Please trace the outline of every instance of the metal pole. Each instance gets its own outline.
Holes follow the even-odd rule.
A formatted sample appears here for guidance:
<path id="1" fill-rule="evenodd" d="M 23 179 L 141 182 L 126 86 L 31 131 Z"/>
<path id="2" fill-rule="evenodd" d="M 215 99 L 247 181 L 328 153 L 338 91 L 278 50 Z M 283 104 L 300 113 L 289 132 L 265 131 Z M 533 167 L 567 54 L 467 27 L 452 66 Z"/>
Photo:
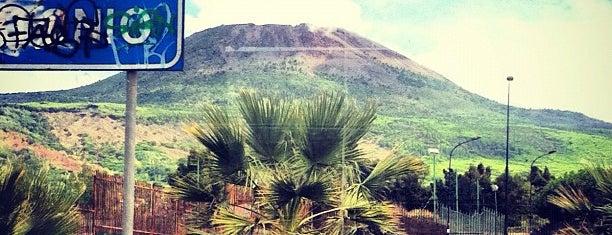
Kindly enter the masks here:
<path id="1" fill-rule="evenodd" d="M 200 160 L 199 156 L 195 156 L 197 157 L 197 179 L 198 187 L 200 187 Z"/>
<path id="2" fill-rule="evenodd" d="M 151 190 L 150 198 L 151 202 L 150 201 L 151 216 L 150 233 L 151 235 L 155 235 L 155 204 L 156 206 L 155 199 L 155 188 L 153 183 L 150 184 Z"/>
<path id="3" fill-rule="evenodd" d="M 481 138 L 482 137 L 478 136 L 465 141 L 459 143 L 452 148 L 449 154 L 449 164 L 448 168 L 450 174 L 453 153 L 456 148 L 464 144 L 477 140 Z M 455 223 L 457 223 L 458 219 L 458 210 L 459 212 L 458 205 L 458 175 L 456 171 L 455 172 L 455 199 L 456 215 L 456 219 Z M 450 225 L 450 206 L 447 212 L 447 234 L 451 234 Z"/>
<path id="4" fill-rule="evenodd" d="M 135 157 L 135 133 L 136 119 L 137 93 L 137 72 L 131 70 L 127 72 L 125 124 L 124 169 L 123 192 L 122 228 L 122 235 L 133 235 L 134 215 L 134 203 L 135 171 L 134 167 Z"/>
<path id="5" fill-rule="evenodd" d="M 494 218 L 495 235 L 496 233 L 497 235 L 497 219 L 498 215 L 497 200 L 497 191 L 496 189 L 494 193 L 495 205 L 495 213 L 496 211 Z"/>
<path id="6" fill-rule="evenodd" d="M 506 122 L 506 141 L 505 164 L 505 206 L 504 229 L 504 235 L 508 234 L 507 227 L 508 229 L 509 206 L 510 203 L 509 198 L 509 120 L 510 98 L 510 81 L 514 81 L 512 76 L 508 76 L 507 79 L 508 83 L 507 94 L 507 99 Z"/>
<path id="7" fill-rule="evenodd" d="M 481 232 L 481 223 L 480 218 L 481 220 L 480 211 L 480 193 L 479 180 L 478 178 L 476 182 L 477 198 L 477 211 L 478 219 L 477 223 L 478 231 Z"/>
<path id="8" fill-rule="evenodd" d="M 532 182 L 533 180 L 530 176 L 529 180 L 529 197 L 530 209 L 533 210 L 534 210 L 532 198 L 532 193 L 533 195 L 532 188 Z M 533 172 L 534 163 L 539 159 L 542 157 L 552 154 L 556 152 L 557 151 L 553 150 L 545 154 L 543 154 L 537 157 L 531 162 L 530 169 L 530 175 L 531 177 L 531 173 Z M 532 228 L 532 222 L 534 215 L 532 214 L 530 214 L 529 225 L 529 229 L 531 232 Z"/>
<path id="9" fill-rule="evenodd" d="M 459 221 L 458 214 L 459 216 L 459 209 L 458 192 L 458 172 L 455 172 L 455 207 L 455 223 L 456 225 Z"/>
<path id="10" fill-rule="evenodd" d="M 480 213 L 480 192 L 479 181 L 478 178 L 476 183 L 477 197 L 477 213 Z"/>
<path id="11" fill-rule="evenodd" d="M 494 184 L 491 185 L 491 189 L 494 193 L 495 209 L 495 214 L 493 219 L 494 225 L 494 233 L 492 234 L 497 234 L 497 219 L 498 215 L 497 204 L 497 194 L 498 186 Z"/>
<path id="12" fill-rule="evenodd" d="M 97 172 L 94 172 L 93 179 L 93 187 L 93 213 L 92 226 L 91 230 L 92 234 L 95 234 L 96 230 L 96 222 L 95 224 L 97 214 L 96 212 L 98 208 L 97 207 L 97 199 L 98 201 L 97 194 L 97 187 L 96 183 L 97 177 Z"/>
<path id="13" fill-rule="evenodd" d="M 448 208 L 447 213 L 447 234 L 449 234 L 451 233 L 450 226 L 450 210 L 451 208 L 449 204 L 447 207 Z M 448 171 L 450 175 L 451 169 L 452 153 L 452 149 L 451 152 L 449 156 L 449 168 L 448 166 L 449 171 Z"/>
<path id="14" fill-rule="evenodd" d="M 436 217 L 433 218 L 437 218 L 437 202 L 438 202 L 436 188 L 436 156 L 434 153 L 433 158 L 433 197 L 434 203 L 433 201 L 434 209 L 434 216 L 436 216 Z"/>

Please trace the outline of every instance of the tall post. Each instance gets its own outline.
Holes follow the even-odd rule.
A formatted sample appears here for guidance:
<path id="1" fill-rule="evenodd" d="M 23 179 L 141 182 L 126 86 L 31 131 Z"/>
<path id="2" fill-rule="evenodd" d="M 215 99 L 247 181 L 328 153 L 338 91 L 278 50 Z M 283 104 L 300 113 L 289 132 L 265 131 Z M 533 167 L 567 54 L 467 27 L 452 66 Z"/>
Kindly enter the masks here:
<path id="1" fill-rule="evenodd" d="M 498 215 L 497 200 L 497 191 L 496 189 L 494 193 L 495 209 L 496 214 L 495 212 L 494 222 L 495 220 L 494 224 L 495 228 L 494 230 L 496 235 L 497 233 L 497 228 L 498 224 L 497 219 Z"/>
<path id="2" fill-rule="evenodd" d="M 459 221 L 459 212 L 458 189 L 458 173 L 456 170 L 455 179 L 455 214 L 455 223 L 457 224 Z"/>
<path id="3" fill-rule="evenodd" d="M 135 157 L 135 137 L 136 117 L 137 95 L 137 72 L 132 70 L 127 72 L 125 124 L 124 159 L 123 199 L 122 222 L 122 235 L 133 235 L 134 217 L 134 205 L 135 171 L 134 167 Z"/>
<path id="4" fill-rule="evenodd" d="M 504 229 L 504 235 L 508 235 L 508 227 L 509 207 L 510 203 L 509 198 L 509 120 L 510 98 L 510 82 L 514 80 L 512 76 L 508 76 L 507 79 L 508 83 L 507 94 L 507 98 L 506 121 L 506 141 L 505 164 L 505 206 Z"/>
<path id="5" fill-rule="evenodd" d="M 497 219 L 498 215 L 497 204 L 497 191 L 499 187 L 497 185 L 493 184 L 492 183 L 491 188 L 494 193 L 495 212 L 494 221 L 494 234 L 497 234 Z"/>
<path id="6" fill-rule="evenodd" d="M 434 209 L 434 215 L 436 219 L 437 215 L 437 206 L 438 198 L 437 200 L 436 182 L 436 156 L 434 153 L 433 158 L 433 197 L 434 203 L 433 201 Z"/>
<path id="7" fill-rule="evenodd" d="M 534 163 L 539 159 L 542 157 L 552 154 L 556 152 L 555 149 L 544 154 L 538 156 L 531 162 L 530 167 L 529 186 L 529 197 L 530 209 L 534 211 L 534 207 L 532 197 L 533 192 L 532 187 L 533 179 L 531 176 L 533 172 L 534 168 Z M 534 215 L 531 213 L 529 218 L 529 224 L 528 224 L 530 232 L 532 231 L 532 223 Z"/>
<path id="8" fill-rule="evenodd" d="M 95 234 L 96 225 L 95 220 L 96 222 L 97 210 L 97 199 L 98 201 L 97 194 L 97 187 L 96 183 L 97 179 L 96 173 L 94 171 L 93 179 L 93 183 L 92 188 L 93 186 L 93 212 L 92 225 L 91 230 L 92 234 Z"/>
<path id="9" fill-rule="evenodd" d="M 197 179 L 198 187 L 200 187 L 200 160 L 199 156 L 195 156 L 197 157 Z"/>
<path id="10" fill-rule="evenodd" d="M 476 184 L 477 200 L 477 212 L 479 215 L 480 211 L 480 194 L 479 179 L 477 179 Z"/>
<path id="11" fill-rule="evenodd" d="M 482 219 L 480 212 L 480 190 L 479 181 L 480 175 L 477 179 L 476 183 L 477 201 L 477 211 L 478 219 L 477 223 L 478 229 L 479 232 L 483 232 L 481 230 L 481 217 Z"/>
<path id="12" fill-rule="evenodd" d="M 436 174 L 436 155 L 439 154 L 439 150 L 436 148 L 429 148 L 428 150 L 428 154 L 433 155 L 433 197 L 432 195 L 434 210 L 434 215 L 438 215 L 437 211 L 438 205 L 438 201 L 436 181 L 437 181 Z M 437 218 L 436 216 L 436 220 L 437 222 Z"/>
<path id="13" fill-rule="evenodd" d="M 449 174 L 451 171 L 451 166 L 453 153 L 456 148 L 464 144 L 477 140 L 481 138 L 479 135 L 468 140 L 459 143 L 452 148 L 449 154 L 449 164 L 448 168 L 449 170 Z M 457 223 L 458 219 L 459 204 L 458 201 L 458 175 L 456 170 L 455 173 L 455 200 L 456 214 L 456 218 L 455 223 Z M 450 223 L 450 206 L 447 212 L 447 234 L 451 234 Z"/>

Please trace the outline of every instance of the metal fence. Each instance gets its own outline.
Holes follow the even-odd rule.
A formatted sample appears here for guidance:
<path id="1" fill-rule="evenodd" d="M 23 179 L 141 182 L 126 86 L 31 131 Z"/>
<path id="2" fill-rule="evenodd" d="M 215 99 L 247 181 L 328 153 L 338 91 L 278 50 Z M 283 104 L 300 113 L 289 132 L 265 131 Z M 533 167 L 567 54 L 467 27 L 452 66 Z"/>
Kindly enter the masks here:
<path id="1" fill-rule="evenodd" d="M 187 216 L 194 205 L 184 201 L 170 198 L 168 194 L 164 192 L 162 187 L 144 183 L 136 183 L 135 190 L 135 203 L 134 234 L 146 235 L 165 235 L 186 234 L 185 222 Z M 118 175 L 109 175 L 97 172 L 93 181 L 93 202 L 91 208 L 80 208 L 82 220 L 80 235 L 112 235 L 121 233 L 123 178 Z M 428 221 L 432 228 L 450 225 L 450 234 L 483 234 L 490 235 L 503 234 L 504 215 L 484 207 L 480 213 L 467 214 L 451 210 L 444 205 L 440 205 L 435 216 L 429 211 L 424 210 L 406 211 L 400 212 L 408 218 L 418 221 Z M 228 192 L 228 198 L 235 205 L 247 204 L 252 197 L 247 190 L 242 190 L 237 186 L 229 185 L 225 187 Z"/>
<path id="2" fill-rule="evenodd" d="M 183 201 L 170 198 L 168 194 L 163 191 L 163 188 L 151 184 L 141 183 L 136 183 L 135 188 L 135 203 L 134 234 L 164 235 L 185 234 L 185 220 L 191 206 L 188 202 Z M 123 180 L 122 176 L 114 175 L 109 175 L 102 173 L 96 173 L 93 182 L 93 202 L 91 208 L 81 208 L 82 223 L 80 233 L 84 235 L 113 234 L 120 234 L 122 225 L 122 192 Z"/>
<path id="3" fill-rule="evenodd" d="M 500 213 L 487 208 L 483 208 L 480 213 L 465 214 L 451 209 L 443 205 L 439 205 L 436 215 L 432 215 L 432 212 L 423 210 L 418 210 L 406 212 L 406 215 L 411 218 L 418 219 L 420 218 L 430 220 L 446 227 L 448 224 L 450 227 L 450 234 L 481 234 L 492 235 L 503 234 L 504 230 L 504 215 Z"/>

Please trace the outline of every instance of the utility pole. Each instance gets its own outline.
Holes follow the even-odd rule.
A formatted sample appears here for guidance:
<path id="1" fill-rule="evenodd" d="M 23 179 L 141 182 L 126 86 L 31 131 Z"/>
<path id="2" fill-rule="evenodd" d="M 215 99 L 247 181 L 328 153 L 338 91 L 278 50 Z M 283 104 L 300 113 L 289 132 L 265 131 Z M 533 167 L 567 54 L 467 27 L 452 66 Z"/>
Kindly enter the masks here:
<path id="1" fill-rule="evenodd" d="M 132 235 L 133 233 L 134 218 L 135 170 L 135 139 L 136 117 L 137 95 L 137 72 L 134 70 L 127 71 L 126 98 L 125 125 L 124 161 L 123 197 L 122 224 L 122 235 Z"/>
<path id="2" fill-rule="evenodd" d="M 438 200 L 436 187 L 436 179 L 437 181 L 436 174 L 436 155 L 439 154 L 439 150 L 436 148 L 429 148 L 428 150 L 428 154 L 433 155 L 433 197 L 432 195 L 434 210 L 434 214 L 436 219 L 438 216 L 437 210 L 438 206 Z"/>

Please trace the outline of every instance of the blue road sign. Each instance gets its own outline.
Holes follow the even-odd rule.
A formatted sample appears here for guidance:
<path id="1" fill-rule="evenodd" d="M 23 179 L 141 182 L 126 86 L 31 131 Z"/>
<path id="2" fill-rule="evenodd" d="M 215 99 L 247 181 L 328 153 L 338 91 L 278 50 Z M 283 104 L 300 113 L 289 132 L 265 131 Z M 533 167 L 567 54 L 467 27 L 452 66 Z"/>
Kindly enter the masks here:
<path id="1" fill-rule="evenodd" d="M 182 70 L 184 0 L 14 0 L 0 0 L 0 70 Z"/>

